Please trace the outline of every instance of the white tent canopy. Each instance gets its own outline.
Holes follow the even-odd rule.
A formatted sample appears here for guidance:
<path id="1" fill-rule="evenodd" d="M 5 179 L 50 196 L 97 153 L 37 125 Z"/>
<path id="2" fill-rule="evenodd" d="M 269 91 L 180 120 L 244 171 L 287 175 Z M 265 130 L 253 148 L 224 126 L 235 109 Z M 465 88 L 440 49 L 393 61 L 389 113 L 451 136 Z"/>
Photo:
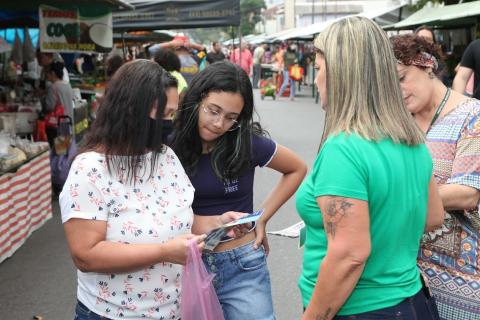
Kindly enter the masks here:
<path id="1" fill-rule="evenodd" d="M 405 2 L 396 6 L 391 7 L 378 10 L 374 10 L 366 12 L 360 13 L 359 15 L 366 17 L 371 19 L 381 26 L 389 25 L 400 21 L 404 19 L 412 14 L 412 13 Z"/>
<path id="2" fill-rule="evenodd" d="M 265 34 L 256 35 L 252 34 L 251 34 L 243 37 L 242 38 L 242 42 L 246 42 L 251 44 L 255 44 L 262 43 L 265 36 Z M 230 39 L 223 42 L 221 43 L 225 46 L 227 46 L 233 44 L 237 45 L 239 43 L 239 39 L 237 38 L 233 39 Z"/>
<path id="3" fill-rule="evenodd" d="M 268 35 L 265 37 L 264 42 L 271 43 L 275 41 L 281 40 L 279 38 L 293 31 L 296 28 L 292 29 L 283 30 L 279 32 Z"/>
<path id="4" fill-rule="evenodd" d="M 391 7 L 373 11 L 363 12 L 359 14 L 345 16 L 321 22 L 318 22 L 307 26 L 288 29 L 268 35 L 263 34 L 261 35 L 247 35 L 241 39 L 252 44 L 268 43 L 272 43 L 276 41 L 283 41 L 291 39 L 304 40 L 312 40 L 316 34 L 320 33 L 333 23 L 350 16 L 363 16 L 371 19 L 381 25 L 389 24 L 393 22 L 397 22 L 403 19 L 411 13 L 407 8 L 405 3 L 404 3 Z M 238 39 L 233 39 L 223 42 L 223 45 L 238 44 Z"/>
<path id="5" fill-rule="evenodd" d="M 387 24 L 392 22 L 388 20 L 393 18 L 391 16 L 393 12 L 394 14 L 393 20 L 400 21 L 404 15 L 401 10 L 406 9 L 406 4 L 401 4 L 396 6 L 380 10 L 371 11 L 353 15 L 350 15 L 326 21 L 322 22 L 315 23 L 307 26 L 295 28 L 283 31 L 279 34 L 275 34 L 275 40 L 284 41 L 290 39 L 304 39 L 306 40 L 313 39 L 314 35 L 318 34 L 325 29 L 330 25 L 335 22 L 347 17 L 352 16 L 363 16 L 371 19 L 382 25 L 384 20 L 388 21 Z M 409 14 L 408 10 L 405 14 Z"/>
<path id="6" fill-rule="evenodd" d="M 249 43 L 254 44 L 259 44 L 263 43 L 266 36 L 266 34 L 260 34 L 249 40 Z"/>
<path id="7" fill-rule="evenodd" d="M 343 18 L 344 17 L 330 20 L 322 22 L 315 23 L 311 25 L 303 27 L 290 29 L 283 34 L 276 37 L 276 40 L 284 41 L 290 39 L 296 39 L 300 38 L 309 39 L 313 39 L 314 35 L 319 33 L 325 29 L 331 24 Z"/>
<path id="8" fill-rule="evenodd" d="M 480 1 L 472 1 L 474 2 L 459 3 L 459 4 L 434 7 L 425 7 L 410 16 L 402 21 L 396 23 L 385 27 L 386 30 L 395 29 L 411 29 L 424 24 L 437 27 L 461 27 L 472 26 L 476 24 L 480 15 Z"/>

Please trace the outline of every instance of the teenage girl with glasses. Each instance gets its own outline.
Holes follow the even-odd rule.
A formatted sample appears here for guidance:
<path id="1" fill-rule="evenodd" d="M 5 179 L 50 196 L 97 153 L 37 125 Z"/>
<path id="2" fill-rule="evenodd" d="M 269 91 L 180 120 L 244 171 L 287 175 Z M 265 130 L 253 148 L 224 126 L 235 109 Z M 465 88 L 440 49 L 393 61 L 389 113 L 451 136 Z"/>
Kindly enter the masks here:
<path id="1" fill-rule="evenodd" d="M 212 64 L 194 77 L 178 111 L 172 146 L 182 163 L 195 189 L 193 208 L 195 216 L 192 232 L 201 235 L 218 223 L 218 215 L 228 211 L 253 212 L 253 186 L 255 167 L 268 167 L 279 172 L 283 175 L 270 194 L 257 209 L 264 208 L 264 213 L 248 233 L 242 237 L 234 239 L 226 239 L 212 251 L 203 251 L 203 259 L 209 271 L 215 274 L 214 285 L 227 320 L 238 319 L 275 319 L 272 302 L 270 283 L 266 260 L 269 248 L 266 236 L 266 224 L 273 215 L 290 197 L 298 187 L 306 173 L 306 167 L 303 161 L 290 150 L 265 137 L 259 124 L 252 120 L 254 107 L 252 88 L 248 75 L 238 66 L 226 61 Z"/>

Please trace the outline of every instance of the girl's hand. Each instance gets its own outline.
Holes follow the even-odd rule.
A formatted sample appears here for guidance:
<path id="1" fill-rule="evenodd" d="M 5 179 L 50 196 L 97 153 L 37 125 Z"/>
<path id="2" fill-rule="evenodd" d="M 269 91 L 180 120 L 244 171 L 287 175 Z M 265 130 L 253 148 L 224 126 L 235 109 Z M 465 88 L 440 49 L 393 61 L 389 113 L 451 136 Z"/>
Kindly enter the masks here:
<path id="1" fill-rule="evenodd" d="M 268 239 L 266 233 L 266 223 L 262 221 L 258 220 L 256 224 L 256 238 L 255 242 L 253 246 L 256 251 L 259 247 L 259 246 L 263 244 L 266 256 L 267 255 L 268 256 L 270 250 L 269 249 Z"/>
<path id="2" fill-rule="evenodd" d="M 219 227 L 223 225 L 239 219 L 249 214 L 247 214 L 247 213 L 231 211 L 228 211 L 218 217 L 218 226 L 216 227 Z"/>
<path id="3" fill-rule="evenodd" d="M 244 235 L 248 233 L 251 227 L 251 223 L 245 223 L 247 224 L 243 224 L 237 225 L 231 228 L 227 234 L 229 237 L 236 238 L 240 238 L 244 236 Z M 249 214 L 246 213 L 230 211 L 219 216 L 219 220 L 220 226 L 239 219 Z"/>

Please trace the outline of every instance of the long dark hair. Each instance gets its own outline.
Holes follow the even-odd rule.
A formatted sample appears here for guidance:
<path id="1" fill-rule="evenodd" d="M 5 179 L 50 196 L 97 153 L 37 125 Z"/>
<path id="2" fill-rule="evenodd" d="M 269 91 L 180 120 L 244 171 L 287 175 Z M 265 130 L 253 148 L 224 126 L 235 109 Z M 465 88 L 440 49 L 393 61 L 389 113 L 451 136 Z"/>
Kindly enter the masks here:
<path id="1" fill-rule="evenodd" d="M 139 172 L 145 162 L 147 148 L 152 151 L 150 176 L 153 172 L 160 153 L 164 152 L 164 146 L 162 142 L 162 117 L 167 100 L 162 77 L 165 72 L 157 63 L 147 60 L 140 59 L 125 64 L 116 71 L 110 81 L 109 87 L 98 109 L 96 118 L 87 136 L 80 152 L 97 151 L 105 154 L 108 171 L 114 171 L 118 174 L 123 175 L 128 183 L 135 183 L 135 177 L 145 174 Z M 157 109 L 155 122 L 150 120 L 150 114 L 155 104 Z M 150 134 L 153 130 L 155 133 L 152 138 Z"/>
<path id="2" fill-rule="evenodd" d="M 112 77 L 115 72 L 124 64 L 124 60 L 123 59 L 120 55 L 116 54 L 112 54 L 114 55 L 109 56 L 106 61 L 106 76 L 108 77 Z"/>
<path id="3" fill-rule="evenodd" d="M 217 139 L 211 155 L 211 161 L 213 169 L 218 178 L 225 181 L 237 177 L 250 167 L 252 154 L 251 141 L 253 134 L 263 135 L 263 131 L 258 123 L 253 122 L 254 105 L 252 87 L 248 76 L 245 71 L 238 66 L 227 61 L 219 61 L 208 66 L 194 77 L 177 112 L 174 135 L 172 146 L 188 175 L 194 175 L 202 152 L 202 142 L 198 131 L 199 107 L 201 101 L 211 92 L 221 92 L 238 93 L 243 97 L 244 105 L 238 119 L 240 126 L 237 130 L 225 132 L 222 136 Z"/>

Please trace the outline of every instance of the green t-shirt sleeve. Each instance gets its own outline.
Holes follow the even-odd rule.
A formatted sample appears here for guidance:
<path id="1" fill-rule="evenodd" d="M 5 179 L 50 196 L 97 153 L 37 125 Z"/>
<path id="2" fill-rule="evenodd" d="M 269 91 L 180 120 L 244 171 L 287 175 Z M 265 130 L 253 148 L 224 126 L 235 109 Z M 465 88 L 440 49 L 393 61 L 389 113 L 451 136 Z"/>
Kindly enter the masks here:
<path id="1" fill-rule="evenodd" d="M 351 141 L 344 137 L 331 141 L 327 141 L 323 147 L 314 168 L 315 174 L 313 181 L 314 193 L 315 197 L 329 195 L 345 197 L 368 201 L 368 195 L 367 184 L 368 178 L 366 166 L 362 162 L 362 158 Z"/>

